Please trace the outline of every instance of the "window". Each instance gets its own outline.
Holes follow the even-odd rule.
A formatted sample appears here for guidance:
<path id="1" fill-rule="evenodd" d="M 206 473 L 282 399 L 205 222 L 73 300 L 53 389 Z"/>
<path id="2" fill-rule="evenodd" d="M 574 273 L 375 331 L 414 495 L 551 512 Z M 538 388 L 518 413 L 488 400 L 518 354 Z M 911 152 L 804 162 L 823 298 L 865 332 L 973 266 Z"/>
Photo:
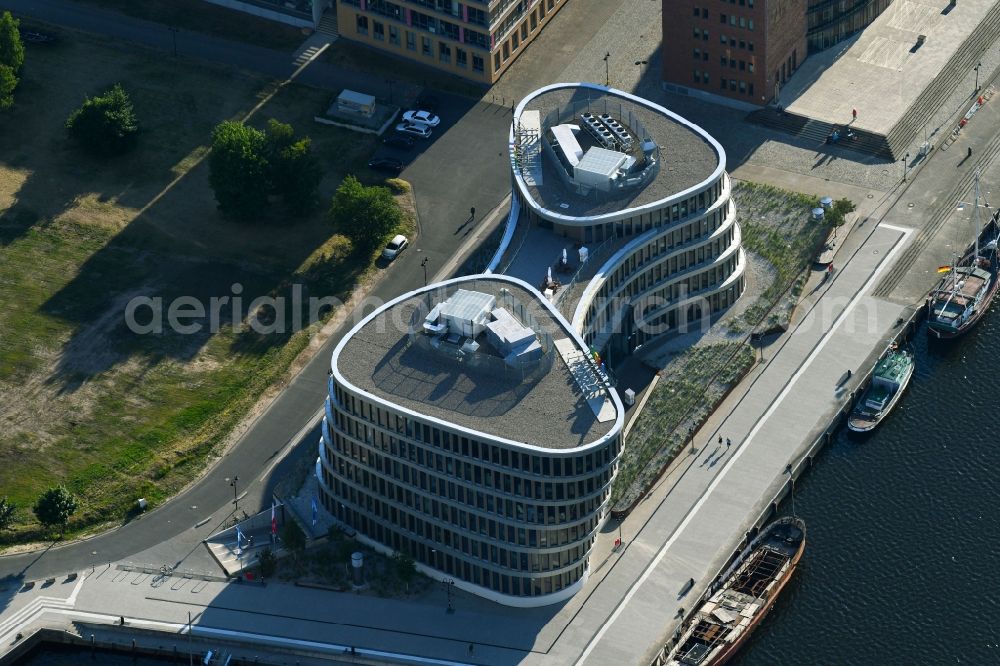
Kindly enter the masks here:
<path id="1" fill-rule="evenodd" d="M 729 23 L 730 25 L 735 27 L 737 24 L 737 17 L 734 15 L 730 15 L 729 18 Z"/>
<path id="2" fill-rule="evenodd" d="M 447 44 L 443 42 L 439 42 L 439 58 L 441 62 L 450 63 L 451 59 L 451 48 Z"/>
<path id="3" fill-rule="evenodd" d="M 704 61 L 708 61 L 709 57 L 709 53 L 706 51 L 702 53 L 702 60 Z"/>
<path id="4" fill-rule="evenodd" d="M 726 88 L 726 80 L 725 78 L 721 78 L 720 81 L 720 88 L 723 90 L 727 89 Z"/>
<path id="5" fill-rule="evenodd" d="M 532 13 L 529 18 L 530 24 L 530 30 L 533 31 L 537 28 L 537 22 L 536 13 Z"/>
<path id="6" fill-rule="evenodd" d="M 707 29 L 702 32 L 702 37 L 703 41 L 708 41 L 709 37 L 709 32 Z"/>
<path id="7" fill-rule="evenodd" d="M 385 40 L 384 24 L 377 21 L 373 21 L 373 35 L 376 40 L 383 41 Z"/>
<path id="8" fill-rule="evenodd" d="M 749 30 L 753 31 L 754 29 L 754 24 L 753 19 L 749 19 L 748 22 L 748 26 Z"/>
<path id="9" fill-rule="evenodd" d="M 745 28 L 746 26 L 746 20 L 744 17 L 740 17 L 739 20 L 739 24 L 741 28 Z"/>
<path id="10" fill-rule="evenodd" d="M 456 48 L 456 64 L 460 67 L 464 68 L 467 67 L 467 53 L 465 50 Z"/>
<path id="11" fill-rule="evenodd" d="M 740 92 L 744 94 L 746 93 L 746 82 L 744 81 L 740 81 L 739 84 Z"/>
<path id="12" fill-rule="evenodd" d="M 722 66 L 726 66 L 728 61 L 727 57 L 723 54 L 720 58 L 720 63 Z"/>
<path id="13" fill-rule="evenodd" d="M 368 34 L 368 17 L 361 15 L 357 15 L 356 20 L 356 29 L 359 34 Z"/>
<path id="14" fill-rule="evenodd" d="M 696 82 L 697 83 L 701 81 L 701 71 L 697 69 L 693 71 L 694 82 Z"/>
<path id="15" fill-rule="evenodd" d="M 706 72 L 703 72 L 703 83 L 705 84 L 709 84 L 710 82 L 709 74 L 706 70 Z"/>
<path id="16" fill-rule="evenodd" d="M 505 41 L 502 46 L 502 58 L 504 62 L 509 58 L 510 54 L 509 43 Z"/>
<path id="17" fill-rule="evenodd" d="M 510 43 L 511 41 L 511 52 L 517 49 L 520 43 L 518 35 L 516 31 L 512 33 Z"/>
<path id="18" fill-rule="evenodd" d="M 734 92 L 737 88 L 737 83 L 735 79 L 730 79 L 729 82 L 729 89 Z"/>
<path id="19" fill-rule="evenodd" d="M 479 56 L 474 54 L 473 57 L 473 71 L 483 72 L 484 68 L 484 62 L 483 58 Z"/>
<path id="20" fill-rule="evenodd" d="M 522 23 L 520 27 L 521 37 L 522 40 L 527 40 L 528 34 L 528 27 L 527 23 Z"/>
<path id="21" fill-rule="evenodd" d="M 754 72 L 754 64 L 752 61 L 748 63 L 748 71 L 752 73 Z"/>
<path id="22" fill-rule="evenodd" d="M 501 62 L 500 59 L 500 53 L 497 51 L 494 55 L 494 69 L 495 71 L 500 69 Z M 476 57 L 478 56 L 474 56 L 473 59 L 475 64 Z"/>
<path id="23" fill-rule="evenodd" d="M 547 0 L 547 6 L 549 10 L 552 10 L 554 7 L 554 0 Z"/>
<path id="24" fill-rule="evenodd" d="M 700 49 L 696 48 L 693 51 L 693 55 L 694 59 L 700 59 L 701 57 L 701 53 Z"/>
<path id="25" fill-rule="evenodd" d="M 720 43 L 723 44 L 727 44 L 727 37 L 723 34 L 724 35 L 720 35 Z"/>
<path id="26" fill-rule="evenodd" d="M 739 60 L 739 70 L 741 71 L 745 71 L 746 62 L 743 60 Z"/>
<path id="27" fill-rule="evenodd" d="M 754 91 L 754 86 L 752 82 L 751 82 L 748 87 L 748 94 L 753 97 Z"/>
<path id="28" fill-rule="evenodd" d="M 752 52 L 754 51 L 754 46 L 753 42 L 748 42 L 747 45 L 748 50 Z"/>
<path id="29" fill-rule="evenodd" d="M 415 37 L 414 33 L 410 31 L 406 31 L 406 48 L 409 50 L 415 50 Z"/>
<path id="30" fill-rule="evenodd" d="M 701 35 L 702 31 L 698 28 L 694 28 L 693 31 L 693 35 L 695 39 L 697 39 L 701 37 Z"/>
<path id="31" fill-rule="evenodd" d="M 697 18 L 698 17 L 700 17 L 701 13 L 700 9 L 696 7 L 693 10 L 693 16 Z"/>
<path id="32" fill-rule="evenodd" d="M 708 9 L 706 8 L 702 8 L 702 18 L 707 19 L 708 19 L 709 15 Z"/>
<path id="33" fill-rule="evenodd" d="M 422 47 L 422 54 L 429 57 L 432 56 L 432 41 L 427 37 L 421 37 Z"/>
<path id="34" fill-rule="evenodd" d="M 720 23 L 725 24 L 727 20 L 727 15 L 723 13 L 720 13 Z"/>
<path id="35" fill-rule="evenodd" d="M 399 45 L 400 41 L 398 27 L 391 25 L 389 27 L 389 40 L 390 44 Z"/>

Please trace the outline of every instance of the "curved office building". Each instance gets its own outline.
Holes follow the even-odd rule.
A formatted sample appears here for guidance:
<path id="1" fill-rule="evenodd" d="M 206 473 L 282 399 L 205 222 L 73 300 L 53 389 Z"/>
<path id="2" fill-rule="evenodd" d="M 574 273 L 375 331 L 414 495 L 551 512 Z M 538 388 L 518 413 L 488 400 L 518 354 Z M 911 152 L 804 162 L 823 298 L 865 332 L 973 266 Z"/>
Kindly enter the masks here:
<path id="1" fill-rule="evenodd" d="M 562 83 L 540 88 L 519 103 L 509 136 L 517 226 L 536 227 L 583 248 L 578 261 L 595 263 L 590 280 L 574 286 L 572 323 L 587 345 L 617 359 L 660 335 L 681 332 L 700 325 L 735 302 L 744 291 L 745 260 L 722 146 L 701 128 L 657 104 L 622 91 L 587 83 Z"/>
<path id="2" fill-rule="evenodd" d="M 484 275 L 450 280 L 406 293 L 366 317 L 341 340 L 333 354 L 317 470 L 323 507 L 378 550 L 410 554 L 425 573 L 497 602 L 518 606 L 538 606 L 565 600 L 581 588 L 588 574 L 588 557 L 604 514 L 621 447 L 623 408 L 617 394 L 569 324 L 541 294 L 523 281 L 504 276 Z"/>

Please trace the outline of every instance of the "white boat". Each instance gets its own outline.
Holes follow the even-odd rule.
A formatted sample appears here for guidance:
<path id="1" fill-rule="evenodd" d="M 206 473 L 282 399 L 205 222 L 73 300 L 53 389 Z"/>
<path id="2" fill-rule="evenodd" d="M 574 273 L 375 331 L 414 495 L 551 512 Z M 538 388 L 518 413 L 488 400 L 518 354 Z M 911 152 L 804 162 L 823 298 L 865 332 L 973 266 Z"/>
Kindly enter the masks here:
<path id="1" fill-rule="evenodd" d="M 892 347 L 888 352 L 875 366 L 871 383 L 859 400 L 848 420 L 848 428 L 855 432 L 871 432 L 889 414 L 896 405 L 912 378 L 915 367 L 913 354 Z"/>

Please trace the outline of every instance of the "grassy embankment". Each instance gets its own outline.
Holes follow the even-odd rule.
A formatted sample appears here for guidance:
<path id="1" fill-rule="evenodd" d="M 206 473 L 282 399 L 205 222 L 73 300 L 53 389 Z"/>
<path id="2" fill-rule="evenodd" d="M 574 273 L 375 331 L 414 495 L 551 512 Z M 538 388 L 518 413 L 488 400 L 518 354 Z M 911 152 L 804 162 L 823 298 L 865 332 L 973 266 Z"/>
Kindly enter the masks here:
<path id="1" fill-rule="evenodd" d="M 754 364 L 754 350 L 747 344 L 746 335 L 751 330 L 786 323 L 799 296 L 817 248 L 829 230 L 828 225 L 810 221 L 810 210 L 819 204 L 813 197 L 762 184 L 740 182 L 735 186 L 733 194 L 743 236 L 743 247 L 771 266 L 773 279 L 767 286 L 761 285 L 756 300 L 739 315 L 725 324 L 730 341 L 701 343 L 675 359 L 661 372 L 661 377 L 629 436 L 621 461 L 619 474 L 612 489 L 612 504 L 617 511 L 626 509 L 681 451 L 688 440 L 688 430 L 697 430 L 730 388 Z"/>
<path id="2" fill-rule="evenodd" d="M 287 295 L 293 283 L 303 284 L 306 296 L 332 296 L 343 300 L 371 270 L 371 259 L 353 256 L 348 240 L 333 232 L 324 210 L 344 174 L 354 171 L 370 182 L 373 177 L 363 166 L 374 146 L 374 138 L 312 123 L 312 116 L 328 102 L 331 93 L 294 85 L 285 87 L 250 120 L 260 127 L 272 116 L 311 136 L 324 170 L 320 210 L 302 219 L 284 218 L 279 205 L 255 222 L 234 222 L 220 217 L 208 182 L 207 153 L 211 129 L 221 120 L 241 118 L 275 88 L 272 82 L 230 70 L 169 58 L 131 46 L 127 50 L 81 34 L 66 32 L 57 47 L 29 48 L 14 111 L 3 117 L 0 133 L 0 491 L 20 506 L 15 529 L 1 536 L 6 543 L 44 538 L 29 508 L 43 489 L 62 482 L 81 499 L 67 534 L 122 519 L 139 496 L 155 505 L 191 481 L 225 442 L 228 434 L 270 388 L 284 379 L 290 365 L 316 329 L 263 335 L 231 322 L 230 306 L 224 307 L 218 333 L 135 335 L 124 324 L 124 306 L 135 296 L 162 297 L 163 311 L 176 296 L 192 296 L 207 304 L 210 297 L 233 296 L 232 284 L 242 285 L 243 311 L 256 295 Z M 62 122 L 84 98 L 120 81 L 133 96 L 142 131 L 136 151 L 122 158 L 102 162 L 84 155 L 66 141 Z"/>

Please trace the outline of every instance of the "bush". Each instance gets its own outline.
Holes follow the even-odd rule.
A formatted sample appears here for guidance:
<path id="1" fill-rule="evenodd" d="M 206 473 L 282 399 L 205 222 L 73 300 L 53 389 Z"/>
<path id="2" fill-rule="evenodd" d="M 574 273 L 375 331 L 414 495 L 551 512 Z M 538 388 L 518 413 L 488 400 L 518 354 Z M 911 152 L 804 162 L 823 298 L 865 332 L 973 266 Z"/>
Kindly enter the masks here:
<path id="1" fill-rule="evenodd" d="M 12 16 L 9 11 L 4 11 L 0 18 L 0 64 L 5 65 L 11 69 L 14 76 L 19 72 L 24 62 L 24 50 L 19 31 L 20 22 Z"/>
<path id="2" fill-rule="evenodd" d="M 59 525 L 64 531 L 69 518 L 74 514 L 78 506 L 75 498 L 64 486 L 58 486 L 49 489 L 40 496 L 33 507 L 33 511 L 41 524 L 47 527 Z"/>
<path id="3" fill-rule="evenodd" d="M 265 547 L 258 556 L 258 561 L 262 578 L 269 578 L 274 575 L 277 567 L 277 558 L 271 547 Z"/>
<path id="4" fill-rule="evenodd" d="M 0 499 L 0 530 L 9 529 L 12 525 L 14 520 L 14 516 L 17 509 L 17 505 L 9 501 L 7 497 L 5 496 Z"/>
<path id="5" fill-rule="evenodd" d="M 267 165 L 263 154 L 264 134 L 258 130 L 238 122 L 227 121 L 220 124 L 213 130 L 209 180 L 219 206 L 224 214 L 235 217 L 253 217 L 267 205 Z"/>
<path id="6" fill-rule="evenodd" d="M 133 148 L 139 128 L 133 105 L 128 95 L 120 84 L 115 84 L 112 88 L 95 97 L 86 99 L 81 107 L 73 112 L 66 121 L 66 127 L 71 138 L 91 153 L 102 156 L 119 155 Z"/>
<path id="7" fill-rule="evenodd" d="M 0 111 L 10 109 L 13 105 L 14 100 L 13 93 L 19 82 L 12 68 L 4 64 L 0 64 Z"/>
<path id="8" fill-rule="evenodd" d="M 388 188 L 380 186 L 365 187 L 353 176 L 347 176 L 338 188 L 332 202 L 329 215 L 337 231 L 350 239 L 356 251 L 362 253 L 369 253 L 384 242 L 391 233 L 400 226 L 403 220 L 402 211 Z"/>
<path id="9" fill-rule="evenodd" d="M 302 215 L 317 204 L 317 190 L 323 174 L 312 151 L 309 137 L 296 138 L 292 126 L 270 119 L 264 132 L 238 122 L 226 121 L 217 126 L 213 131 L 212 155 L 210 161 L 210 182 L 220 208 L 225 214 L 235 217 L 254 217 L 268 205 L 268 195 L 273 194 L 280 196 L 291 211 Z"/>

